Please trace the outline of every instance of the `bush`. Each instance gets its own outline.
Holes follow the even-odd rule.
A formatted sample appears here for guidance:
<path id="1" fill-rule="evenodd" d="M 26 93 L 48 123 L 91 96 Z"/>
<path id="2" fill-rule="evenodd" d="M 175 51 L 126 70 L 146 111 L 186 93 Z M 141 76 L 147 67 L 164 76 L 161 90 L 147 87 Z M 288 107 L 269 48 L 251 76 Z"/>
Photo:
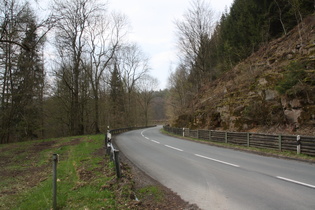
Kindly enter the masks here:
<path id="1" fill-rule="evenodd" d="M 306 75 L 303 64 L 298 62 L 292 62 L 287 66 L 286 71 L 286 73 L 285 73 L 283 78 L 278 84 L 275 89 L 281 94 L 283 95 L 300 81 L 301 81 L 304 79 Z"/>

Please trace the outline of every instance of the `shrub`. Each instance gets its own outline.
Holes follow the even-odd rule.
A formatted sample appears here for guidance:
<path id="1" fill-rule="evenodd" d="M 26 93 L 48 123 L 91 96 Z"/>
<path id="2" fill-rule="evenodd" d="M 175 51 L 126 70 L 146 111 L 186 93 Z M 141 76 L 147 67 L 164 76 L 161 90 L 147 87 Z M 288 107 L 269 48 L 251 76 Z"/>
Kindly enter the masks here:
<path id="1" fill-rule="evenodd" d="M 286 73 L 285 73 L 283 78 L 277 85 L 275 89 L 281 94 L 283 95 L 300 81 L 304 79 L 306 75 L 303 64 L 299 62 L 294 61 L 289 64 L 286 69 Z"/>

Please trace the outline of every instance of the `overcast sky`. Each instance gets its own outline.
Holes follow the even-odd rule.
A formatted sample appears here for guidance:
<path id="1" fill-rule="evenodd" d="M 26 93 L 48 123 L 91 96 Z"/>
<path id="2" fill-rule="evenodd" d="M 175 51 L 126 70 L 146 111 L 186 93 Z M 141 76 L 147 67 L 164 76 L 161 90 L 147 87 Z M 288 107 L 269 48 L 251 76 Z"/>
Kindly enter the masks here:
<path id="1" fill-rule="evenodd" d="M 176 45 L 176 33 L 175 20 L 182 19 L 185 12 L 191 8 L 191 2 L 195 0 L 107 0 L 103 2 L 109 2 L 109 11 L 116 11 L 126 15 L 131 26 L 129 37 L 129 40 L 138 44 L 145 55 L 146 54 L 150 59 L 150 75 L 158 79 L 159 83 L 158 89 L 162 89 L 167 88 L 168 80 L 171 70 L 174 71 L 178 61 Z M 224 11 L 224 10 L 229 8 L 234 0 L 204 0 L 210 4 L 218 19 Z M 33 0 L 38 3 L 36 8 L 40 11 L 45 11 L 51 1 L 47 0 Z M 53 52 L 47 52 L 48 56 L 53 57 Z M 41 12 L 40 14 L 45 14 L 45 12 Z"/>
<path id="2" fill-rule="evenodd" d="M 130 41 L 138 43 L 142 50 L 150 59 L 151 75 L 159 80 L 159 89 L 167 88 L 168 78 L 170 74 L 170 69 L 174 69 L 176 67 L 177 59 L 175 26 L 174 21 L 182 18 L 185 11 L 189 9 L 190 7 L 191 0 L 109 0 L 111 10 L 114 10 L 125 14 L 130 22 L 131 26 L 131 34 L 129 35 Z M 205 0 L 209 2 L 212 8 L 217 14 L 218 18 L 226 8 L 229 8 L 234 0 Z"/>

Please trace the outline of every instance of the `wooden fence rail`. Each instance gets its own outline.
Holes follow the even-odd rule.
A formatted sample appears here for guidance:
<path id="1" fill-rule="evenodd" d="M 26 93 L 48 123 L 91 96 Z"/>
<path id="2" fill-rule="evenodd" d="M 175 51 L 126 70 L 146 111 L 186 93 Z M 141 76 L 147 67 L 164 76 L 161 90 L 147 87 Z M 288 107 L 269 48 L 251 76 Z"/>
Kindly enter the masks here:
<path id="1" fill-rule="evenodd" d="M 268 134 L 257 133 L 235 132 L 231 132 L 208 130 L 191 130 L 187 128 L 175 128 L 167 126 L 162 127 L 168 132 L 186 137 L 194 138 L 209 141 L 215 142 L 228 143 L 250 147 L 263 148 L 270 149 L 274 149 L 282 151 L 297 151 L 297 146 L 300 145 L 300 150 L 301 154 L 307 154 L 305 155 L 315 156 L 315 136 L 300 136 L 300 140 L 298 143 L 296 135 L 286 135 L 278 134 L 280 135 Z"/>

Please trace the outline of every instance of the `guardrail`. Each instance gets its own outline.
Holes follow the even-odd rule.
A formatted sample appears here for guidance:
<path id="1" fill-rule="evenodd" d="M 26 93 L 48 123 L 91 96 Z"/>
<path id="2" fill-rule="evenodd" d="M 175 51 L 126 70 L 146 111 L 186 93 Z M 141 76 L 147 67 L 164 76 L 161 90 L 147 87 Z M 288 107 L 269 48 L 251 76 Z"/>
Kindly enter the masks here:
<path id="1" fill-rule="evenodd" d="M 155 127 L 153 126 L 148 126 L 144 127 L 135 127 L 123 128 L 108 130 L 105 136 L 105 145 L 106 155 L 109 155 L 111 160 L 114 162 L 115 166 L 116 174 L 117 178 L 121 178 L 121 171 L 119 157 L 119 150 L 114 147 L 112 140 L 112 135 L 115 135 L 132 130 L 142 129 L 144 128 Z"/>
<path id="2" fill-rule="evenodd" d="M 229 132 L 225 131 L 205 130 L 191 130 L 187 128 L 173 128 L 169 126 L 163 126 L 163 129 L 168 132 L 186 137 L 194 138 L 209 141 L 215 142 L 228 143 L 250 147 L 262 148 L 271 149 L 275 149 L 281 151 L 295 151 L 299 154 L 304 154 L 312 156 L 315 156 L 315 136 L 288 135 L 278 134 L 279 135 L 271 134 L 254 133 L 242 132 Z"/>
<path id="3" fill-rule="evenodd" d="M 105 142 L 106 154 L 110 156 L 110 160 L 114 161 L 116 173 L 117 178 L 121 178 L 121 173 L 119 157 L 119 150 L 118 150 L 113 146 L 112 141 L 112 135 L 110 130 L 109 129 L 105 136 Z"/>

